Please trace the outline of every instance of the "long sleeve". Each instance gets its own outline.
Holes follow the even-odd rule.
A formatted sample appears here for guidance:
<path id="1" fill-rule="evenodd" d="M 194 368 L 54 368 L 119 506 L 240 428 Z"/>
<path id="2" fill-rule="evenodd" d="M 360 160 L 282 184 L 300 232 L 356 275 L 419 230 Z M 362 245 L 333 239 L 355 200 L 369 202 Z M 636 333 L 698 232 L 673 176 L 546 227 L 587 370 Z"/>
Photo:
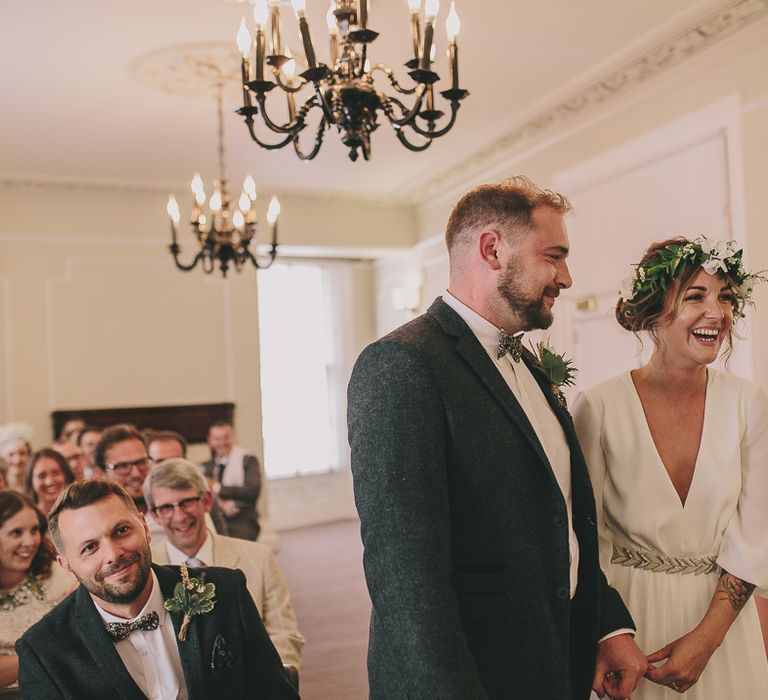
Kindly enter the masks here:
<path id="1" fill-rule="evenodd" d="M 741 489 L 737 509 L 725 531 L 718 558 L 718 564 L 730 573 L 758 587 L 758 593 L 768 598 L 768 398 L 763 390 L 755 387 L 744 398 L 745 430 L 741 443 Z"/>
<path id="2" fill-rule="evenodd" d="M 456 594 L 451 584 L 452 564 L 447 465 L 448 434 L 441 399 L 428 368 L 417 354 L 397 343 L 379 342 L 365 350 L 355 366 L 348 390 L 348 418 L 355 497 L 361 520 L 365 573 L 372 602 L 376 634 L 370 639 L 376 660 L 369 667 L 372 699 L 381 697 L 384 676 L 397 668 L 400 697 L 485 698 L 476 664 L 470 652 L 460 620 Z"/>
<path id="3" fill-rule="evenodd" d="M 19 659 L 19 683 L 22 699 L 37 700 L 44 698 L 48 700 L 56 700 L 60 698 L 63 700 L 64 696 L 57 685 L 48 673 L 44 664 L 35 651 L 25 640 L 21 639 L 16 642 L 16 649 Z"/>
<path id="4" fill-rule="evenodd" d="M 574 403 L 572 413 L 577 434 L 587 465 L 594 494 L 597 520 L 599 550 L 601 567 L 605 570 L 610 562 L 612 545 L 606 531 L 606 527 L 603 500 L 603 491 L 605 483 L 607 467 L 605 455 L 601 443 L 602 419 L 601 411 L 590 400 L 586 392 L 580 392 Z"/>
<path id="5" fill-rule="evenodd" d="M 252 455 L 247 455 L 244 459 L 244 482 L 243 486 L 222 486 L 218 494 L 219 498 L 225 500 L 234 500 L 255 508 L 255 504 L 261 489 L 261 477 L 258 458 Z"/>
<path id="6" fill-rule="evenodd" d="M 263 620 L 268 633 L 284 664 L 294 666 L 298 671 L 301 666 L 301 653 L 304 643 L 304 638 L 299 631 L 296 617 L 293 607 L 290 602 L 288 587 L 284 579 L 273 554 L 267 547 L 263 545 L 263 559 L 260 563 L 263 582 L 263 601 L 260 607 Z"/>

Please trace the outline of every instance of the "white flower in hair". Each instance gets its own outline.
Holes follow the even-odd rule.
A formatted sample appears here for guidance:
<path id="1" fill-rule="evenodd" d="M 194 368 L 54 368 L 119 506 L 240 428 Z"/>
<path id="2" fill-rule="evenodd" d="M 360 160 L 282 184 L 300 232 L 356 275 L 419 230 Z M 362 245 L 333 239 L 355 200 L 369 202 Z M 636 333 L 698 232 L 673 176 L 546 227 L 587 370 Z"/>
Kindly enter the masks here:
<path id="1" fill-rule="evenodd" d="M 710 275 L 714 275 L 721 271 L 727 274 L 727 265 L 725 260 L 714 257 L 711 257 L 710 259 L 704 262 L 701 266 L 705 272 L 706 272 Z"/>
<path id="2" fill-rule="evenodd" d="M 630 300 L 634 295 L 634 291 L 636 279 L 636 270 L 633 270 L 630 275 L 620 281 L 619 286 L 619 293 L 621 298 L 625 300 Z"/>

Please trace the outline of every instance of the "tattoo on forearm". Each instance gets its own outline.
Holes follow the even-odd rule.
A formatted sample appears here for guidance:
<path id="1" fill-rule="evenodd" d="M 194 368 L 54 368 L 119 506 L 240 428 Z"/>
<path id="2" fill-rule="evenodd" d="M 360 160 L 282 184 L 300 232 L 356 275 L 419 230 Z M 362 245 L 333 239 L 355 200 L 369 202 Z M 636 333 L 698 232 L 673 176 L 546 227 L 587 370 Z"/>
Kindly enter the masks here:
<path id="1" fill-rule="evenodd" d="M 755 589 L 755 585 L 742 580 L 723 569 L 718 588 L 719 599 L 727 598 L 734 610 L 738 612 L 742 609 L 749 599 Z"/>

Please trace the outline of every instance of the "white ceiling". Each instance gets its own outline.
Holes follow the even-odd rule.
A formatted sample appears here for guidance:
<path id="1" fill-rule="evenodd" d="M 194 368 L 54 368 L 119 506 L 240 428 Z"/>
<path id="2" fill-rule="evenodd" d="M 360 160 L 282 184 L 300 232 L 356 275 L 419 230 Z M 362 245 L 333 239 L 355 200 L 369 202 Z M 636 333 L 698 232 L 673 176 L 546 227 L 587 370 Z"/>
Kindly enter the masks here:
<path id="1" fill-rule="evenodd" d="M 148 54 L 185 44 L 233 43 L 238 24 L 249 5 L 227 0 L 132 0 L 118 3 L 105 0 L 3 0 L 0 11 L 0 177 L 54 181 L 136 184 L 177 188 L 199 169 L 207 180 L 216 174 L 215 102 L 211 99 L 169 95 L 136 79 L 137 66 Z M 405 150 L 394 138 L 385 122 L 372 137 L 372 161 L 351 163 L 335 131 L 327 133 L 321 153 L 313 162 L 301 163 L 290 149 L 266 152 L 250 141 L 241 118 L 233 113 L 241 98 L 235 83 L 228 91 L 225 102 L 228 170 L 234 181 L 251 170 L 260 189 L 345 192 L 378 195 L 401 194 L 505 135 L 549 105 L 678 32 L 725 3 L 702 0 L 456 0 L 463 27 L 459 36 L 462 83 L 472 93 L 463 104 L 455 128 L 420 155 Z M 369 25 L 382 34 L 369 51 L 373 61 L 388 63 L 408 83 L 402 63 L 411 56 L 407 0 L 372 0 Z M 326 60 L 325 0 L 308 0 L 310 23 L 319 60 Z M 449 2 L 442 0 L 438 34 L 438 72 L 446 76 L 444 20 Z M 300 48 L 295 20 L 285 11 L 284 33 L 293 46 Z"/>

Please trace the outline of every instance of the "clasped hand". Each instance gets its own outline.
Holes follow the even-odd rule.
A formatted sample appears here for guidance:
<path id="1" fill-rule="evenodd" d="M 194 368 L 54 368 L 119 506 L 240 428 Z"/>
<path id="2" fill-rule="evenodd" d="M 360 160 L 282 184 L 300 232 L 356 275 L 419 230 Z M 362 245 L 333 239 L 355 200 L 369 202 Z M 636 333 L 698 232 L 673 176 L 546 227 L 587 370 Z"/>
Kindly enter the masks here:
<path id="1" fill-rule="evenodd" d="M 649 665 L 644 654 L 638 647 L 631 634 L 619 634 L 604 640 L 599 644 L 598 655 L 593 683 L 593 689 L 600 699 L 607 695 L 613 700 L 624 700 L 629 698 L 643 676 L 648 671 Z"/>
<path id="2" fill-rule="evenodd" d="M 698 630 L 693 630 L 646 657 L 649 664 L 645 677 L 658 684 L 666 686 L 680 693 L 684 693 L 696 683 L 717 646 Z M 663 661 L 663 665 L 657 666 L 650 665 Z"/>

